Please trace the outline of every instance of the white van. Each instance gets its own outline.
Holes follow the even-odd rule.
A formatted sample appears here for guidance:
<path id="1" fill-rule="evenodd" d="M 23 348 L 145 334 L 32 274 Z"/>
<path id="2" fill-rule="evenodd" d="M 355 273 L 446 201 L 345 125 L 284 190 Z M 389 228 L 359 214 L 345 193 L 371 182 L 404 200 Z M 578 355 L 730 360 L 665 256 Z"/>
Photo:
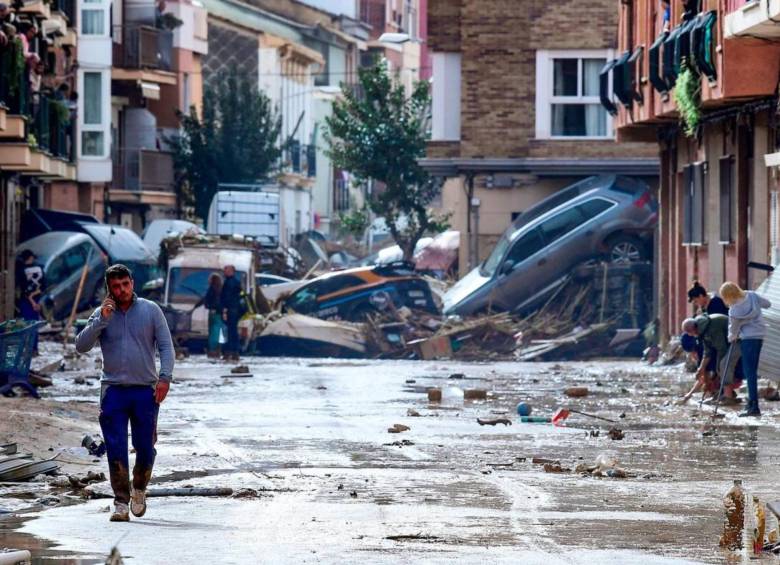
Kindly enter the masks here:
<path id="1" fill-rule="evenodd" d="M 253 237 L 265 247 L 277 248 L 280 242 L 280 196 L 277 192 L 257 191 L 219 191 L 215 195 L 210 206 L 207 222 L 207 230 L 209 234 L 224 235 L 232 235 L 237 234 Z"/>

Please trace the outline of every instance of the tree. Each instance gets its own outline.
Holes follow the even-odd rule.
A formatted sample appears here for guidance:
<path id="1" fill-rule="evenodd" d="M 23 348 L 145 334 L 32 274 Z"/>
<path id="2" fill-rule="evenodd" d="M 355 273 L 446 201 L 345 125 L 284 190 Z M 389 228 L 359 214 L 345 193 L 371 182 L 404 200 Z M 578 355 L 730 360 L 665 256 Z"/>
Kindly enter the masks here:
<path id="1" fill-rule="evenodd" d="M 332 115 L 326 119 L 327 127 L 325 137 L 330 147 L 329 153 L 336 167 L 349 171 L 358 182 L 377 181 L 383 185 L 368 198 L 368 206 L 375 215 L 384 217 L 394 239 L 403 251 L 405 260 L 411 260 L 417 242 L 426 232 L 441 231 L 446 227 L 442 219 L 435 217 L 428 208 L 438 190 L 428 173 L 419 165 L 418 160 L 425 155 L 427 137 L 425 125 L 430 104 L 429 88 L 426 82 L 417 82 L 408 98 L 402 85 L 393 82 L 384 62 L 378 60 L 373 66 L 359 70 L 358 88 L 342 85 L 343 98 L 334 103 Z"/>
<path id="2" fill-rule="evenodd" d="M 182 130 L 179 136 L 168 140 L 172 145 L 175 165 L 180 177 L 182 198 L 188 203 L 195 206 L 196 214 L 203 219 L 207 216 L 209 207 L 219 183 L 252 183 L 266 178 L 278 162 L 280 155 L 278 142 L 281 126 L 280 116 L 272 109 L 270 99 L 247 77 L 241 77 L 235 72 L 216 76 L 206 88 L 203 97 L 202 117 L 191 107 L 189 115 L 179 114 Z"/>

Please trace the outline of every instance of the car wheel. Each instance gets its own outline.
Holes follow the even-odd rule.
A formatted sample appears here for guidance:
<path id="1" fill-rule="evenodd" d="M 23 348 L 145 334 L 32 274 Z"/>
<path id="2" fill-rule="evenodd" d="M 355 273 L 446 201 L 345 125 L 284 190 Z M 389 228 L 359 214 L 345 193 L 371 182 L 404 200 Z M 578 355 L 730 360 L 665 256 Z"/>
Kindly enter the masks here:
<path id="1" fill-rule="evenodd" d="M 638 262 L 647 259 L 644 246 L 640 240 L 633 236 L 625 235 L 621 235 L 610 240 L 608 244 L 608 256 L 611 263 L 621 264 Z"/>

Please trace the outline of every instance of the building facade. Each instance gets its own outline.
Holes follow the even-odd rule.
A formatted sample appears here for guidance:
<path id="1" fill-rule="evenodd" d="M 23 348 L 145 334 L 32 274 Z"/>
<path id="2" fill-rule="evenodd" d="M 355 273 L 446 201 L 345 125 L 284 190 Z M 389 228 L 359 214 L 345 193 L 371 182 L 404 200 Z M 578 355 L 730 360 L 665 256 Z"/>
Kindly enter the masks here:
<path id="1" fill-rule="evenodd" d="M 585 176 L 604 173 L 617 173 L 641 177 L 654 185 L 658 174 L 657 146 L 643 141 L 620 144 L 615 140 L 614 120 L 599 103 L 599 75 L 606 62 L 614 57 L 617 47 L 617 17 L 612 0 L 589 1 L 587 10 L 574 0 L 556 4 L 554 8 L 535 2 L 508 2 L 504 0 L 427 0 L 427 43 L 432 62 L 432 137 L 423 166 L 443 181 L 440 211 L 450 214 L 450 224 L 462 233 L 459 265 L 462 273 L 477 265 L 489 252 L 513 219 L 538 201 Z"/>
<path id="2" fill-rule="evenodd" d="M 14 307 L 15 254 L 22 213 L 29 208 L 52 206 L 71 208 L 78 205 L 84 195 L 76 181 L 74 123 L 76 114 L 73 102 L 80 89 L 76 76 L 76 25 L 78 20 L 75 2 L 46 2 L 38 1 L 14 3 L 2 18 L 0 29 L 4 39 L 0 44 L 0 319 L 13 316 Z"/>
<path id="3" fill-rule="evenodd" d="M 666 336 L 676 334 L 681 321 L 691 313 L 685 291 L 695 279 L 714 291 L 727 279 L 751 289 L 765 279 L 766 271 L 747 267 L 750 262 L 776 263 L 778 251 L 778 202 L 776 121 L 778 76 L 780 69 L 779 27 L 774 21 L 780 6 L 771 0 L 742 1 L 674 0 L 666 7 L 655 0 L 634 0 L 620 6 L 620 40 L 612 75 L 612 88 L 603 93 L 604 103 L 615 111 L 619 140 L 631 143 L 638 139 L 658 141 L 661 158 L 659 235 L 657 251 L 659 275 L 658 298 L 662 327 Z M 680 115 L 690 116 L 690 122 L 681 123 Z"/>

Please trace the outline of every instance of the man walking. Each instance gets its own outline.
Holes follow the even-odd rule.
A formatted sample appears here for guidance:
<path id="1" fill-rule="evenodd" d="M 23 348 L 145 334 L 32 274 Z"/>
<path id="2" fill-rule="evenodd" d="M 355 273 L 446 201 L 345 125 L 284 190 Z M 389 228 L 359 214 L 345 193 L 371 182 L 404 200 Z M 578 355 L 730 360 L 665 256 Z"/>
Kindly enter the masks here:
<path id="1" fill-rule="evenodd" d="M 76 338 L 76 350 L 86 354 L 99 340 L 103 357 L 103 372 L 101 383 L 100 424 L 106 444 L 111 483 L 115 498 L 115 510 L 111 516 L 111 521 L 129 521 L 129 511 L 139 518 L 146 512 L 145 491 L 150 479 L 155 458 L 156 427 L 159 405 L 165 398 L 169 389 L 174 363 L 174 349 L 169 329 L 161 309 L 155 303 L 135 296 L 132 272 L 124 265 L 116 264 L 106 269 L 105 278 L 108 297 L 91 316 L 86 327 Z M 136 451 L 131 487 L 129 473 L 127 432 L 129 422 L 131 426 L 132 444 Z M 159 351 L 161 362 L 159 378 L 155 367 L 155 350 Z"/>
<path id="2" fill-rule="evenodd" d="M 223 347 L 224 359 L 238 361 L 240 345 L 239 346 L 238 325 L 239 321 L 245 312 L 243 305 L 241 283 L 238 277 L 235 276 L 235 267 L 232 265 L 226 265 L 223 270 L 224 274 L 224 280 L 220 296 L 220 302 L 222 309 L 222 315 L 227 327 L 227 341 Z"/>

